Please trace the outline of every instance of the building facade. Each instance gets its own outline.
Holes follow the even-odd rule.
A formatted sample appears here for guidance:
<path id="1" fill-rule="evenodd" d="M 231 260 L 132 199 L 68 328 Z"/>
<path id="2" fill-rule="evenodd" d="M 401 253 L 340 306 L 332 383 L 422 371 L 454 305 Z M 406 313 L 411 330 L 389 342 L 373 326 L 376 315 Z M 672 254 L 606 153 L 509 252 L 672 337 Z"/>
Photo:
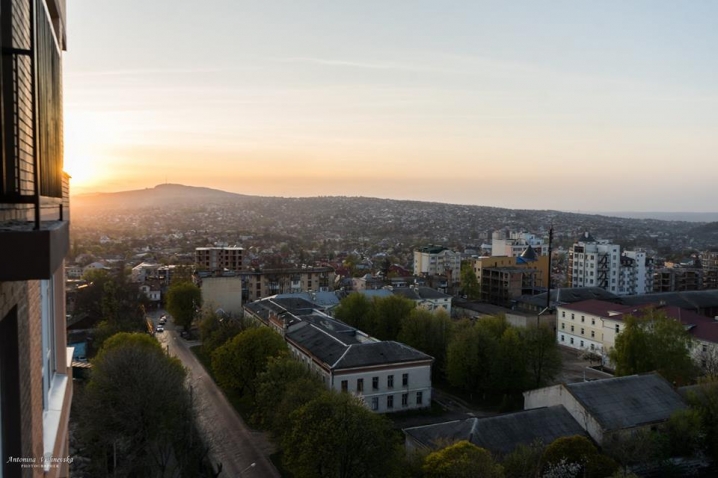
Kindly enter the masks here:
<path id="1" fill-rule="evenodd" d="M 415 276 L 442 275 L 451 275 L 452 281 L 457 282 L 460 280 L 460 274 L 462 255 L 458 253 L 441 246 L 426 246 L 414 251 L 414 263 L 413 268 Z"/>
<path id="2" fill-rule="evenodd" d="M 549 247 L 542 239 L 533 234 L 526 232 L 512 232 L 501 230 L 492 233 L 491 256 L 504 256 L 515 257 L 520 256 L 529 245 L 535 250 L 538 255 L 547 256 Z"/>
<path id="3" fill-rule="evenodd" d="M 0 158 L 0 477 L 5 478 L 36 476 L 51 477 L 68 476 L 67 461 L 69 454 L 68 427 L 72 389 L 72 350 L 67 348 L 65 333 L 65 280 L 64 261 L 69 249 L 69 177 L 63 171 L 62 112 L 62 52 L 65 47 L 65 3 L 58 0 L 0 0 L 0 32 L 3 48 L 2 66 L 0 72 L 1 89 L 2 154 Z M 34 467 L 22 467 L 21 459 L 34 461 Z"/>
<path id="4" fill-rule="evenodd" d="M 243 247 L 231 246 L 233 247 L 197 247 L 195 250 L 195 263 L 199 269 L 212 272 L 231 271 L 239 271 L 245 269 L 244 259 L 245 259 Z"/>
<path id="5" fill-rule="evenodd" d="M 509 308 L 514 300 L 524 295 L 533 295 L 537 290 L 546 288 L 548 283 L 548 255 L 536 257 L 532 262 L 519 262 L 520 256 L 500 256 L 482 257 L 470 260 L 480 288 L 480 300 L 489 303 Z"/>
<path id="6" fill-rule="evenodd" d="M 625 251 L 622 256 L 620 246 L 607 240 L 596 240 L 587 231 L 569 250 L 568 279 L 569 287 L 599 287 L 605 290 L 618 295 L 633 295 L 653 292 L 653 267 L 652 262 L 643 251 Z"/>
<path id="7" fill-rule="evenodd" d="M 359 396 L 369 409 L 378 413 L 388 413 L 427 408 L 431 403 L 431 369 L 433 358 L 415 349 L 395 341 L 380 341 L 317 310 L 306 300 L 269 298 L 245 305 L 245 316 L 253 318 L 283 335 L 293 357 L 319 376 L 327 388 Z"/>

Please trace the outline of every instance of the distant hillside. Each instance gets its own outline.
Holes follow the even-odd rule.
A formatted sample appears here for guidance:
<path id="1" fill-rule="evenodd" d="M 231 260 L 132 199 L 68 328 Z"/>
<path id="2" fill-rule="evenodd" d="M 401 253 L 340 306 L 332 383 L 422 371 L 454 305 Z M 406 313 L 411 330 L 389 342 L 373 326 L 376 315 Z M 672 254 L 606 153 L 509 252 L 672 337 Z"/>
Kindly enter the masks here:
<path id="1" fill-rule="evenodd" d="M 718 222 L 711 222 L 695 228 L 692 231 L 693 233 L 698 234 L 714 234 L 718 233 Z"/>
<path id="2" fill-rule="evenodd" d="M 600 214 L 608 216 L 624 218 L 647 219 L 651 219 L 671 221 L 704 222 L 718 221 L 718 212 L 601 212 L 595 214 Z"/>
<path id="3" fill-rule="evenodd" d="M 95 193 L 78 195 L 71 198 L 71 207 L 75 210 L 97 208 L 101 208 L 105 210 L 120 209 L 124 210 L 176 206 L 186 206 L 202 202 L 224 202 L 238 200 L 247 196 L 204 187 L 197 187 L 174 184 L 162 184 L 151 188 L 111 193 Z"/>

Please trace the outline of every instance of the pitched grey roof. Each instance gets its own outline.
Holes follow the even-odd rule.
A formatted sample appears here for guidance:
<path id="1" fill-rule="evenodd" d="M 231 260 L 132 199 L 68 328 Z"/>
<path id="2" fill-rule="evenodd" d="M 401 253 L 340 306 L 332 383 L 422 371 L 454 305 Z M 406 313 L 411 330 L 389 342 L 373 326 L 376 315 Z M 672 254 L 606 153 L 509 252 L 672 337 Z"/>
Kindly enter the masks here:
<path id="1" fill-rule="evenodd" d="M 536 409 L 492 417 L 479 419 L 475 418 L 432 425 L 405 429 L 404 432 L 415 440 L 427 447 L 432 448 L 438 443 L 449 441 L 468 440 L 478 446 L 486 449 L 495 454 L 502 455 L 510 453 L 520 444 L 529 445 L 539 439 L 545 444 L 549 444 L 558 438 L 577 435 L 587 436 L 587 434 L 562 405 Z"/>
<path id="2" fill-rule="evenodd" d="M 308 324 L 286 334 L 286 338 L 306 350 L 329 367 L 337 361 L 347 350 L 350 343 L 357 343 L 356 339 L 349 337 L 342 337 L 342 339 L 335 337 L 326 331 L 312 324 Z"/>
<path id="3" fill-rule="evenodd" d="M 366 343 L 351 346 L 340 360 L 334 364 L 333 368 L 338 369 L 350 368 L 395 363 L 409 362 L 423 360 L 433 360 L 432 357 L 404 344 L 392 341 L 382 341 L 384 342 Z"/>
<path id="4" fill-rule="evenodd" d="M 570 392 L 601 425 L 606 430 L 615 430 L 634 427 L 644 424 L 665 421 L 677 410 L 685 409 L 687 405 L 681 397 L 666 380 L 656 374 L 646 374 L 621 377 L 595 381 L 574 383 L 564 385 Z"/>
<path id="5" fill-rule="evenodd" d="M 703 290 L 699 291 L 669 292 L 648 294 L 633 296 L 625 296 L 620 299 L 624 304 L 631 305 L 639 305 L 649 303 L 654 303 L 663 302 L 669 305 L 696 311 L 701 311 L 702 309 L 718 307 L 718 290 Z"/>

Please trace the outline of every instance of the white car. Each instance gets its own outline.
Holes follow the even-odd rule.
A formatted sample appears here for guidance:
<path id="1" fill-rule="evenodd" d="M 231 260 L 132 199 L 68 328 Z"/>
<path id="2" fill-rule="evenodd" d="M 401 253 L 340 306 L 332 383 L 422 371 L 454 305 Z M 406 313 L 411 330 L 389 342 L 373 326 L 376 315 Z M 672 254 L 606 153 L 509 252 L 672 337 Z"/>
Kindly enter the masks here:
<path id="1" fill-rule="evenodd" d="M 164 327 L 161 325 L 157 325 L 156 328 L 156 332 L 164 332 Z"/>

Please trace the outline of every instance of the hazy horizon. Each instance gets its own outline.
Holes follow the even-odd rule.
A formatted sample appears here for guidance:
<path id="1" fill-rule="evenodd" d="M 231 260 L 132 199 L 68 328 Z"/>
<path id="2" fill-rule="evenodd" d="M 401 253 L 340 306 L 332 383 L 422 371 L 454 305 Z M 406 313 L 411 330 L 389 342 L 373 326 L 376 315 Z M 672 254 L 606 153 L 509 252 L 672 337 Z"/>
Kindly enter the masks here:
<path id="1" fill-rule="evenodd" d="M 362 196 L 524 209 L 693 212 L 708 212 L 715 207 L 718 139 L 718 66 L 714 60 L 718 34 L 712 23 L 718 12 L 718 3 L 653 1 L 584 3 L 478 2 L 389 4 L 373 1 L 357 3 L 237 2 L 218 0 L 210 5 L 185 0 L 102 2 L 77 0 L 68 5 L 68 49 L 64 58 L 66 161 L 73 193 L 118 191 L 147 188 L 163 182 L 182 183 L 259 196 Z"/>

